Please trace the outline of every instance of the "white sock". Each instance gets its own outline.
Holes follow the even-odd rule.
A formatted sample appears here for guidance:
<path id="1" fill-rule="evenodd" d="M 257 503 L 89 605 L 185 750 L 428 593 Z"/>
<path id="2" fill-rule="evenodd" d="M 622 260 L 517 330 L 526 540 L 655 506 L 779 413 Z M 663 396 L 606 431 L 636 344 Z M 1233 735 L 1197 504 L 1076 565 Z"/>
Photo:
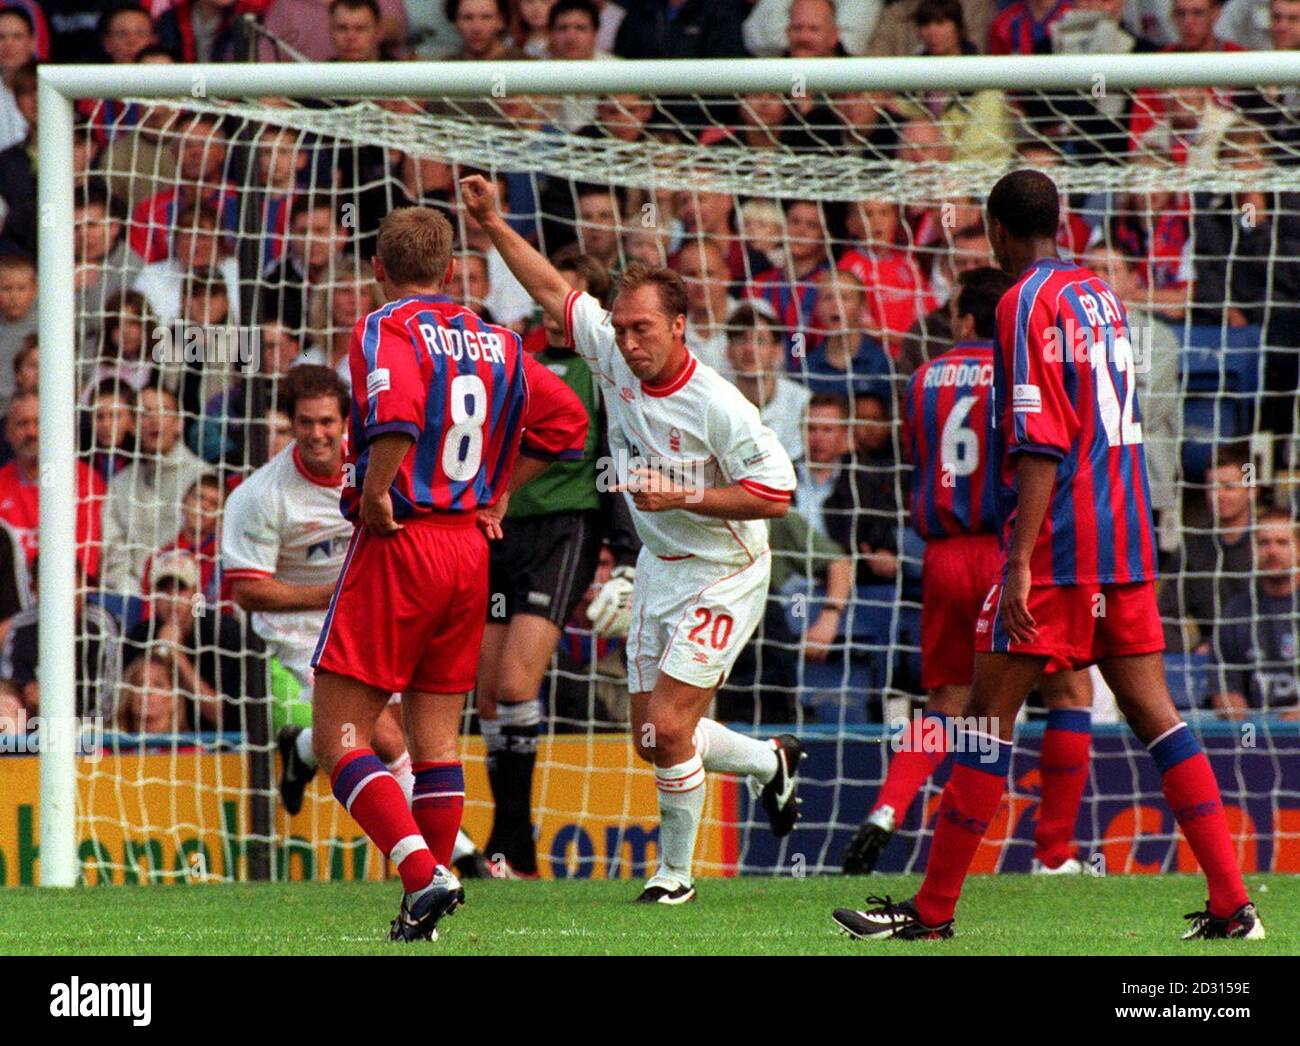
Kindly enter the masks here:
<path id="1" fill-rule="evenodd" d="M 686 761 L 671 767 L 656 767 L 655 772 L 660 821 L 659 848 L 659 864 L 655 878 L 665 878 L 685 886 L 692 885 L 691 867 L 705 799 L 705 773 L 700 757 L 696 754 Z"/>
<path id="2" fill-rule="evenodd" d="M 295 742 L 296 751 L 299 758 L 305 763 L 313 768 L 317 767 L 317 760 L 312 748 L 312 738 L 313 734 L 311 726 L 300 731 Z"/>
<path id="3" fill-rule="evenodd" d="M 711 719 L 701 717 L 694 735 L 696 751 L 702 760 L 704 768 L 709 771 L 750 776 L 765 784 L 773 778 L 778 768 L 777 755 L 771 744 L 734 731 Z"/>
<path id="4" fill-rule="evenodd" d="M 459 830 L 453 849 L 452 859 L 453 863 L 468 855 L 472 854 L 475 850 L 474 843 L 463 830 Z"/>
<path id="5" fill-rule="evenodd" d="M 409 808 L 412 802 L 414 783 L 414 775 L 411 759 L 408 752 L 403 752 L 401 756 L 391 763 L 386 764 L 387 768 L 397 781 L 402 790 Z"/>
<path id="6" fill-rule="evenodd" d="M 499 726 L 532 726 L 540 724 L 540 702 L 534 699 L 516 703 L 498 702 L 497 709 Z"/>

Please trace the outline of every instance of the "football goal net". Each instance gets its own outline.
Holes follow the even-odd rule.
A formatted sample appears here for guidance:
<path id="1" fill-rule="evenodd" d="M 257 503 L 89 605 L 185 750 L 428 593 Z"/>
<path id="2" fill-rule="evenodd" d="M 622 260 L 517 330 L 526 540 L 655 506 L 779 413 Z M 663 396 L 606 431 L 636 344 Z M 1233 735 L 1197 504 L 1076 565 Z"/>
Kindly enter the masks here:
<path id="1" fill-rule="evenodd" d="M 346 371 L 354 323 L 383 302 L 369 267 L 379 220 L 398 205 L 434 206 L 453 222 L 458 270 L 448 293 L 544 349 L 557 338 L 461 205 L 457 181 L 471 171 L 495 179 L 511 225 L 597 287 L 633 259 L 673 266 L 688 284 L 687 343 L 698 357 L 734 380 L 801 464 L 796 512 L 775 531 L 772 592 L 763 625 L 718 696 L 716 716 L 763 735 L 795 730 L 809 750 L 801 825 L 778 844 L 749 791 L 727 777 L 712 782 L 698 859 L 704 874 L 832 871 L 883 779 L 896 723 L 920 707 L 921 540 L 910 514 L 903 394 L 916 367 L 953 346 L 949 304 L 965 271 L 991 263 L 982 203 L 998 176 L 1017 165 L 1047 169 L 1062 192 L 1061 252 L 1108 277 L 1129 308 L 1160 547 L 1170 686 L 1213 760 L 1247 868 L 1300 870 L 1300 746 L 1280 716 L 1296 709 L 1296 608 L 1252 559 L 1250 522 L 1270 507 L 1294 514 L 1300 314 L 1300 113 L 1292 54 L 1252 54 L 715 61 L 41 66 L 39 84 L 39 595 L 28 617 L 40 659 L 40 881 L 50 884 L 380 876 L 385 869 L 318 777 L 293 818 L 277 802 L 275 731 L 308 715 L 310 679 L 276 654 L 274 629 L 235 604 L 221 558 L 225 502 L 254 469 L 293 449 L 282 383 L 304 361 Z M 580 603 L 544 681 L 533 814 L 543 875 L 640 875 L 655 855 L 653 775 L 631 754 L 621 641 L 592 635 Z M 1098 685 L 1089 786 L 1076 832 L 1082 853 L 1111 872 L 1191 870 L 1154 768 Z M 982 871 L 1029 869 L 1040 786 L 1041 703 L 1032 699 L 1018 738 L 1009 794 L 976 864 Z M 923 868 L 942 770 L 908 811 L 881 868 Z M 465 715 L 466 828 L 482 840 L 492 815 L 473 703 Z M 10 660 L 26 656 L 10 629 Z"/>

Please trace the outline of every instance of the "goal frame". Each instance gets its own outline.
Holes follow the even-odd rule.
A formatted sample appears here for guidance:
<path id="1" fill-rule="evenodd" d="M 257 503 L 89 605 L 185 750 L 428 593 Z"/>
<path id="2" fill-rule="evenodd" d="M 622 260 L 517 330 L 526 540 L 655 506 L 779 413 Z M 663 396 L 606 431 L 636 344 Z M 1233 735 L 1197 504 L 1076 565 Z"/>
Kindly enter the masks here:
<path id="1" fill-rule="evenodd" d="M 75 267 L 73 153 L 76 103 L 82 99 L 216 97 L 323 97 L 358 100 L 379 97 L 632 94 L 716 96 L 755 93 L 956 90 L 1087 90 L 1283 84 L 1300 81 L 1300 52 L 1243 52 L 1204 54 L 1123 55 L 909 57 L 682 61 L 552 62 L 239 63 L 172 65 L 41 65 L 38 70 L 38 305 L 41 497 L 39 527 L 38 635 L 43 729 L 40 757 L 40 885 L 70 888 L 77 883 L 80 863 L 76 843 L 76 529 L 75 288 L 69 276 Z"/>

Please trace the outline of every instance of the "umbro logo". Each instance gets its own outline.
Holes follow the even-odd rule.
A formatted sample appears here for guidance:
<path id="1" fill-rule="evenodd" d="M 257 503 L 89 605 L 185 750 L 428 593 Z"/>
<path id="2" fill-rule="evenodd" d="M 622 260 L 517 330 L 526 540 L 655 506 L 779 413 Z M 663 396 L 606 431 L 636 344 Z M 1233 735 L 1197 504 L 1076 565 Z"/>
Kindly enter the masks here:
<path id="1" fill-rule="evenodd" d="M 625 386 L 620 388 L 620 397 L 626 402 L 632 402 L 636 397 L 635 391 L 628 387 Z"/>

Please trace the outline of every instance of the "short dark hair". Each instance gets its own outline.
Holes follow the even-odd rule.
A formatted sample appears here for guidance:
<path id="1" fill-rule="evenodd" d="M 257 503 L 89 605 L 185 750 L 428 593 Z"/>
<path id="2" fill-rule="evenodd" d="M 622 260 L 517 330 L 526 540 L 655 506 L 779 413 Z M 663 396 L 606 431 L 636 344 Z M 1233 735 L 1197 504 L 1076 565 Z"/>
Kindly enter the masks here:
<path id="1" fill-rule="evenodd" d="M 99 20 L 97 27 L 97 34 L 101 37 L 106 35 L 113 21 L 124 14 L 138 14 L 144 17 L 154 24 L 154 20 L 150 13 L 137 3 L 125 2 L 119 2 L 105 10 Z"/>
<path id="2" fill-rule="evenodd" d="M 74 201 L 74 208 L 98 206 L 104 210 L 106 218 L 117 221 L 124 221 L 127 217 L 125 208 L 119 200 L 111 195 L 105 182 L 100 177 L 91 177 L 77 190 Z"/>
<path id="3" fill-rule="evenodd" d="M 1214 446 L 1210 465 L 1211 469 L 1226 467 L 1243 468 L 1252 461 L 1252 457 L 1249 442 L 1245 440 L 1231 440 L 1218 443 Z"/>
<path id="4" fill-rule="evenodd" d="M 91 402 L 104 397 L 114 397 L 120 400 L 133 410 L 136 405 L 137 397 L 134 389 L 128 382 L 116 377 L 102 379 L 95 387 L 91 397 Z"/>
<path id="5" fill-rule="evenodd" d="M 4 6 L 0 8 L 0 17 L 11 16 L 19 19 L 25 23 L 29 33 L 35 34 L 35 23 L 29 11 L 19 6 Z"/>
<path id="6" fill-rule="evenodd" d="M 1300 536 L 1300 520 L 1287 509 L 1281 506 L 1271 506 L 1259 510 L 1255 516 L 1255 530 L 1257 531 L 1262 524 L 1273 522 L 1286 524 L 1291 528 L 1293 537 Z"/>
<path id="7" fill-rule="evenodd" d="M 0 271 L 7 270 L 28 270 L 35 276 L 37 268 L 35 260 L 26 255 L 14 253 L 0 255 Z"/>
<path id="8" fill-rule="evenodd" d="M 559 18 L 565 14 L 576 12 L 586 14 L 590 19 L 594 30 L 600 26 L 600 10 L 592 0 L 557 0 L 548 13 L 547 28 L 552 31 Z"/>
<path id="9" fill-rule="evenodd" d="M 779 337 L 782 333 L 780 324 L 767 312 L 748 301 L 743 301 L 727 316 L 726 327 L 728 339 L 734 339 L 761 327 L 767 328 Z"/>
<path id="10" fill-rule="evenodd" d="M 652 266 L 635 259 L 627 265 L 614 281 L 615 297 L 633 291 L 646 284 L 653 285 L 657 290 L 662 310 L 673 320 L 687 312 L 687 294 L 685 284 L 680 275 L 666 267 Z"/>
<path id="11" fill-rule="evenodd" d="M 215 471 L 204 471 L 196 477 L 186 490 L 183 496 L 187 497 L 197 489 L 205 487 L 215 490 L 224 497 L 226 489 L 220 474 Z"/>
<path id="12" fill-rule="evenodd" d="M 987 209 L 991 218 L 999 222 L 1016 239 L 1028 239 L 1036 237 L 1053 238 L 1057 235 L 1060 217 L 1060 201 L 1057 187 L 1050 177 L 1041 171 L 1033 168 L 1023 168 L 1004 175 L 995 185 L 988 198 Z"/>
<path id="13" fill-rule="evenodd" d="M 348 387 L 333 368 L 317 364 L 300 364 L 291 368 L 280 385 L 280 405 L 290 420 L 294 418 L 298 402 L 305 399 L 331 397 L 336 400 L 341 416 L 346 420 L 349 416 L 351 397 Z"/>
<path id="14" fill-rule="evenodd" d="M 39 347 L 36 336 L 36 331 L 25 337 L 21 347 L 14 357 L 12 368 L 15 376 L 30 356 L 34 354 L 39 355 Z"/>
<path id="15" fill-rule="evenodd" d="M 353 11 L 363 9 L 369 10 L 373 15 L 377 24 L 382 18 L 382 13 L 377 0 L 332 0 L 329 6 L 329 13 L 331 18 L 338 8 L 346 8 Z"/>
<path id="16" fill-rule="evenodd" d="M 337 201 L 327 195 L 310 193 L 304 196 L 297 196 L 291 204 L 289 220 L 290 226 L 299 216 L 323 209 L 328 209 L 335 218 L 335 225 L 340 222 L 335 210 Z"/>
<path id="17" fill-rule="evenodd" d="M 956 24 L 961 42 L 966 42 L 966 34 L 963 9 L 960 0 L 921 0 L 913 16 L 914 25 L 921 27 L 935 22 L 950 21 Z"/>
<path id="18" fill-rule="evenodd" d="M 845 418 L 850 418 L 852 411 L 848 398 L 838 393 L 826 392 L 821 392 L 813 395 L 810 399 L 807 407 L 808 411 L 821 407 L 833 407 L 843 412 Z"/>
<path id="19" fill-rule="evenodd" d="M 574 272 L 586 282 L 586 291 L 603 304 L 607 301 L 613 283 L 613 279 L 607 267 L 595 256 L 582 252 L 577 243 L 571 243 L 557 251 L 551 259 L 553 267 L 562 272 Z"/>
<path id="20" fill-rule="evenodd" d="M 144 387 L 139 390 L 141 394 L 145 391 L 151 391 L 162 397 L 170 399 L 171 406 L 168 408 L 169 412 L 174 412 L 180 404 L 180 394 L 174 386 L 164 380 L 161 374 L 155 374 Z"/>
<path id="21" fill-rule="evenodd" d="M 982 339 L 992 339 L 996 334 L 996 311 L 998 303 L 1006 292 L 1015 284 L 1016 279 L 997 268 L 984 266 L 960 273 L 958 277 L 960 288 L 957 295 L 956 308 L 959 316 L 969 315 L 974 318 L 976 335 Z"/>
<path id="22" fill-rule="evenodd" d="M 494 0 L 498 15 L 508 28 L 511 18 L 509 0 Z M 458 15 L 462 0 L 446 0 L 444 7 L 446 16 L 449 22 L 454 23 Z"/>

